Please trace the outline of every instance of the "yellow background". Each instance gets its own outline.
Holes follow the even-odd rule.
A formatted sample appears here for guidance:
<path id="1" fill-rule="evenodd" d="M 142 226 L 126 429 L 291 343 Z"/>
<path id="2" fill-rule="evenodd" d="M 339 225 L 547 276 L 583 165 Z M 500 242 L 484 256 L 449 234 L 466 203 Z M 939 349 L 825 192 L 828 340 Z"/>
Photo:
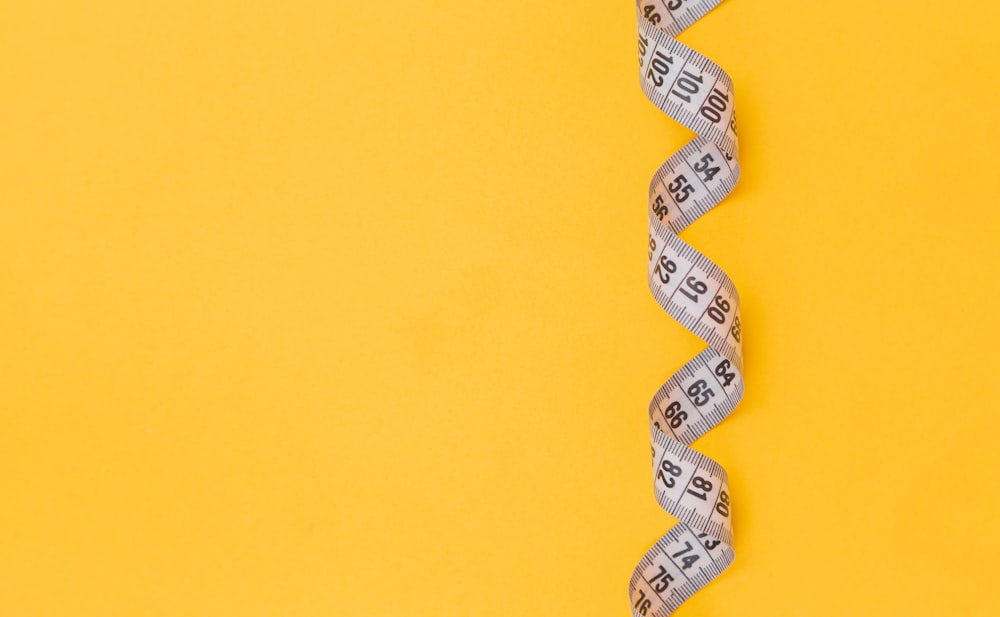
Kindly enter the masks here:
<path id="1" fill-rule="evenodd" d="M 626 584 L 634 564 L 673 520 L 655 506 L 649 469 L 646 404 L 659 383 L 703 346 L 656 307 L 646 288 L 646 184 L 651 173 L 689 135 L 644 100 L 637 84 L 634 10 L 631 2 L 336 2 L 3 2 L 0 21 L 0 614 L 16 616 L 381 616 L 629 615 Z M 733 415 L 696 446 L 728 467 L 735 505 L 737 563 L 680 611 L 685 615 L 995 615 L 997 558 L 997 247 L 998 27 L 997 4 L 882 1 L 853 5 L 785 0 L 730 0 L 681 37 L 729 70 L 736 85 L 744 175 L 734 195 L 683 235 L 730 273 L 743 297 L 747 395 Z"/>

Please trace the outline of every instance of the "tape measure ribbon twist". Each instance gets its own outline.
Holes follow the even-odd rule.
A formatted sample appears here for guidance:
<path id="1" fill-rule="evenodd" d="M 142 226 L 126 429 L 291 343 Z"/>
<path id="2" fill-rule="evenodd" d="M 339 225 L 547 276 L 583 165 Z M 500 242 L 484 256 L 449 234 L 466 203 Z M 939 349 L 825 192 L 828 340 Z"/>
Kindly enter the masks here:
<path id="1" fill-rule="evenodd" d="M 649 288 L 662 309 L 707 343 L 708 347 L 684 365 L 657 390 L 649 406 L 654 488 L 657 503 L 679 521 L 642 558 L 629 580 L 629 594 L 634 616 L 666 617 L 733 562 L 732 503 L 726 471 L 718 463 L 691 448 L 691 444 L 725 418 L 739 402 L 743 393 L 742 339 L 739 296 L 730 278 L 713 262 L 679 238 L 677 234 L 724 199 L 734 187 L 740 174 L 732 81 L 719 66 L 676 40 L 675 36 L 720 4 L 722 0 L 637 0 L 640 78 L 643 93 L 663 112 L 698 135 L 661 165 L 649 185 Z"/>

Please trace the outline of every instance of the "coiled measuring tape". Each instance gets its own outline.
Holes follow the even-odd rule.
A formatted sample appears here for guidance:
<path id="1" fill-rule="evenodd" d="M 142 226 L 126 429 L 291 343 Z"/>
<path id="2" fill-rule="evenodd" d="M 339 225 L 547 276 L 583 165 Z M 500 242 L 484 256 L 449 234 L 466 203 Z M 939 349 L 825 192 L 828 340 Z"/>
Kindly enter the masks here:
<path id="1" fill-rule="evenodd" d="M 628 586 L 633 615 L 664 617 L 717 576 L 733 562 L 732 503 L 726 471 L 713 460 L 688 446 L 725 418 L 739 402 L 743 393 L 740 305 L 736 289 L 729 277 L 715 264 L 676 235 L 717 204 L 732 190 L 740 174 L 732 82 L 728 75 L 714 63 L 673 38 L 723 1 L 719 0 L 637 0 L 640 75 L 643 92 L 660 110 L 698 135 L 659 167 L 649 186 L 649 287 L 660 307 L 709 345 L 660 386 L 650 403 L 649 412 L 655 494 L 658 504 L 680 521 L 655 543 L 635 568 Z"/>

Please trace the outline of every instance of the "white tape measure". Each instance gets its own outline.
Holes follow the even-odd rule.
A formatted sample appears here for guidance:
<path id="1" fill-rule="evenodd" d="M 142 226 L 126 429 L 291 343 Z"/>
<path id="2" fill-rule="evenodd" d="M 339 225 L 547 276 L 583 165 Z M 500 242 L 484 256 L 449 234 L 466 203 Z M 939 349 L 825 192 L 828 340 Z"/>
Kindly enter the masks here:
<path id="1" fill-rule="evenodd" d="M 718 203 L 731 191 L 740 175 L 732 83 L 728 75 L 715 64 L 673 38 L 716 6 L 723 0 L 638 0 L 639 64 L 643 93 L 666 114 L 698 135 L 665 162 L 654 175 L 649 188 L 649 286 L 657 302 L 666 312 L 710 345 L 663 383 L 651 401 L 649 412 L 655 494 L 660 507 L 680 521 L 644 555 L 629 581 L 629 593 L 634 615 L 664 617 L 717 576 L 733 561 L 732 506 L 725 469 L 688 446 L 726 417 L 740 401 L 743 392 L 740 305 L 736 287 L 722 270 L 676 235 Z"/>

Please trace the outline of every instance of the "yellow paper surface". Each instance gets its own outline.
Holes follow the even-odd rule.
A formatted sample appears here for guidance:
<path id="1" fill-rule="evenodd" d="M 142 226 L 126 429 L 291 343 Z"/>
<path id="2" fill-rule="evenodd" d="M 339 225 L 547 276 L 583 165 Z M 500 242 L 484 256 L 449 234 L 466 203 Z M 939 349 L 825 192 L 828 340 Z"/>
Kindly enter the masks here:
<path id="1" fill-rule="evenodd" d="M 634 6 L 629 2 L 335 2 L 9 2 L 0 7 L 0 614 L 15 616 L 389 616 L 629 615 L 626 582 L 641 554 L 674 522 L 653 502 L 646 418 L 648 397 L 703 345 L 659 310 L 646 289 L 646 184 L 654 169 L 689 136 L 642 98 L 637 79 Z M 680 38 L 729 70 L 735 83 L 744 177 L 732 196 L 683 235 L 733 276 L 743 299 L 747 391 L 732 417 L 696 445 L 729 469 L 738 553 L 734 567 L 682 609 L 683 615 L 995 615 L 998 496 L 997 156 L 999 11 L 994 3 L 870 2 L 862 4 L 730 0 Z"/>

